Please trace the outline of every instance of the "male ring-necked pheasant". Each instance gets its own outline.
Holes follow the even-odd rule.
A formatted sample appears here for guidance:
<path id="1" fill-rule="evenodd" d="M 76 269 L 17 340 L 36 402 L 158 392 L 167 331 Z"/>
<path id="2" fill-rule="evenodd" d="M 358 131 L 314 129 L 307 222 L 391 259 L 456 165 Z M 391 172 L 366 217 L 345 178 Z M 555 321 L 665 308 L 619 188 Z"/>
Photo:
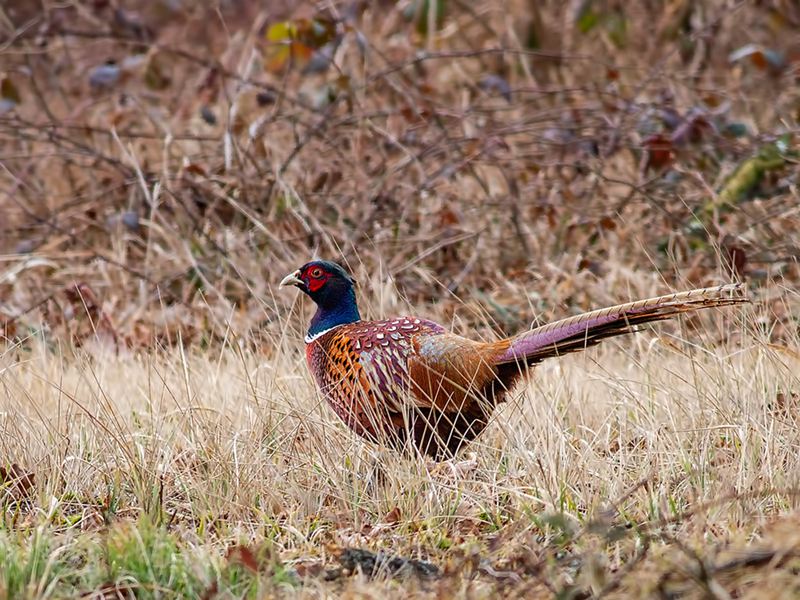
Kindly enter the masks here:
<path id="1" fill-rule="evenodd" d="M 632 332 L 639 325 L 698 309 L 746 302 L 741 283 L 677 293 L 601 309 L 547 324 L 496 342 L 478 342 L 447 332 L 443 326 L 429 320 L 407 316 L 375 321 L 362 321 L 357 305 L 353 279 L 336 263 L 320 260 L 309 262 L 282 280 L 280 286 L 295 285 L 318 305 L 305 339 L 307 364 L 326 400 L 342 420 L 359 435 L 403 449 L 410 440 L 419 451 L 438 459 L 450 457 L 484 430 L 493 411 L 528 368 L 544 359 L 583 349 L 609 337 Z"/>

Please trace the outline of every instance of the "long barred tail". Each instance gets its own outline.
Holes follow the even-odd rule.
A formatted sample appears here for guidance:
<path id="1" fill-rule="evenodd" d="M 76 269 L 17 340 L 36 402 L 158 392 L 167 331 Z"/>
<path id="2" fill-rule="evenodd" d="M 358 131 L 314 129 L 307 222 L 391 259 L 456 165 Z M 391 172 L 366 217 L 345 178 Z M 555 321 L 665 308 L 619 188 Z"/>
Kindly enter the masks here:
<path id="1" fill-rule="evenodd" d="M 639 325 L 669 318 L 681 313 L 713 307 L 717 307 L 749 302 L 742 283 L 722 285 L 718 287 L 697 289 L 628 303 L 593 311 L 547 324 L 515 336 L 507 350 L 494 361 L 497 366 L 512 363 L 532 365 L 548 358 L 580 350 L 598 343 L 603 339 L 632 332 Z"/>

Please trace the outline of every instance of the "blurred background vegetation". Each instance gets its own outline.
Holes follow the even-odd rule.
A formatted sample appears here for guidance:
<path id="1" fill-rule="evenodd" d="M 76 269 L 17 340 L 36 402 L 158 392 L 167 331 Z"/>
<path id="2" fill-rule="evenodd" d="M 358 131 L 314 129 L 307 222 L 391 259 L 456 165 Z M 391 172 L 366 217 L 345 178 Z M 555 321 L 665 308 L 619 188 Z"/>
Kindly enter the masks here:
<path id="1" fill-rule="evenodd" d="M 233 332 L 267 353 L 292 299 L 273 295 L 279 278 L 315 255 L 341 261 L 353 270 L 365 296 L 378 302 L 366 311 L 403 310 L 384 293 L 395 285 L 406 302 L 451 321 L 456 328 L 489 328 L 495 334 L 523 328 L 536 316 L 547 318 L 677 288 L 746 279 L 763 305 L 763 326 L 777 338 L 798 331 L 781 294 L 758 290 L 768 280 L 796 287 L 800 254 L 797 132 L 800 115 L 800 5 L 791 1 L 661 1 L 405 0 L 288 1 L 222 0 L 217 2 L 90 0 L 60 2 L 11 0 L 0 6 L 0 327 L 8 338 L 22 338 L 43 327 L 50 337 L 81 343 L 95 337 L 132 348 L 195 342 L 207 345 Z"/>

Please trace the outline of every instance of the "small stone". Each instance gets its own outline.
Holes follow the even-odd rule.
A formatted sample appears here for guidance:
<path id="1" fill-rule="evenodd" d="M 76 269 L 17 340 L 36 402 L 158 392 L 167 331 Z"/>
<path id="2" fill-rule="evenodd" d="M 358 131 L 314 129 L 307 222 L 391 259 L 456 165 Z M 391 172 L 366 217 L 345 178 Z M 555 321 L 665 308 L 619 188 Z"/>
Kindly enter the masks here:
<path id="1" fill-rule="evenodd" d="M 120 69 L 118 65 L 112 61 L 110 61 L 102 65 L 96 67 L 89 73 L 89 82 L 92 87 L 96 89 L 110 89 L 118 82 L 120 75 Z"/>
<path id="2" fill-rule="evenodd" d="M 34 251 L 36 247 L 36 244 L 33 240 L 27 239 L 19 241 L 17 244 L 14 251 L 17 254 L 28 254 Z"/>
<path id="3" fill-rule="evenodd" d="M 121 221 L 123 225 L 127 228 L 132 231 L 138 231 L 140 226 L 139 215 L 134 211 L 126 211 L 121 214 Z"/>

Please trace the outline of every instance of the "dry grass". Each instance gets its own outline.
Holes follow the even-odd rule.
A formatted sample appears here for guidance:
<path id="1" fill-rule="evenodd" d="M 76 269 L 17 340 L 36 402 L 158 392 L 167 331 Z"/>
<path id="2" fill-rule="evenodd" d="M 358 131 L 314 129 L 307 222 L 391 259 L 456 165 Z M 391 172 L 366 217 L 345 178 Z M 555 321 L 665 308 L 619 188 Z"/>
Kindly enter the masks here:
<path id="1" fill-rule="evenodd" d="M 745 592 L 757 597 L 794 597 L 800 547 L 797 518 L 800 435 L 798 425 L 800 356 L 789 348 L 768 345 L 752 328 L 753 308 L 726 310 L 701 320 L 700 327 L 660 328 L 664 335 L 640 334 L 582 355 L 545 363 L 501 412 L 485 435 L 457 460 L 439 465 L 396 455 L 356 439 L 320 401 L 305 368 L 298 338 L 293 334 L 272 341 L 278 350 L 271 360 L 238 348 L 237 340 L 214 351 L 115 353 L 100 348 L 76 352 L 39 340 L 6 351 L 2 358 L 2 456 L 36 476 L 34 487 L 6 485 L 0 546 L 5 554 L 3 583 L 7 597 L 71 594 L 116 585 L 122 596 L 136 588 L 146 595 L 198 595 L 215 583 L 223 597 L 288 592 L 304 595 L 361 594 L 377 597 L 400 588 L 431 596 L 551 595 L 688 593 L 699 598 Z M 368 548 L 431 561 L 445 570 L 432 580 L 350 577 L 332 571 L 345 548 Z M 237 544 L 254 553 L 238 567 Z"/>
<path id="2" fill-rule="evenodd" d="M 800 387 L 798 158 L 798 8 L 790 2 L 698 2 L 642 3 L 527 1 L 447 2 L 446 18 L 403 16 L 412 2 L 189 2 L 8 0 L 0 10 L 0 597 L 256 597 L 298 595 L 477 597 L 797 597 Z M 468 451 L 442 466 L 402 457 L 354 438 L 319 399 L 306 372 L 300 344 L 311 306 L 273 284 L 314 254 L 343 261 L 355 272 L 366 317 L 416 312 L 474 338 L 493 339 L 543 320 L 678 289 L 746 279 L 754 304 L 690 318 L 542 366 Z M 285 19 L 336 24 L 330 65 L 268 67 L 276 49 L 264 33 Z M 399 574 L 390 561 L 355 564 L 354 547 L 428 561 L 440 568 L 437 577 L 408 562 Z M 98 83 L 100 74 L 107 59 L 119 67 L 117 81 Z"/>

